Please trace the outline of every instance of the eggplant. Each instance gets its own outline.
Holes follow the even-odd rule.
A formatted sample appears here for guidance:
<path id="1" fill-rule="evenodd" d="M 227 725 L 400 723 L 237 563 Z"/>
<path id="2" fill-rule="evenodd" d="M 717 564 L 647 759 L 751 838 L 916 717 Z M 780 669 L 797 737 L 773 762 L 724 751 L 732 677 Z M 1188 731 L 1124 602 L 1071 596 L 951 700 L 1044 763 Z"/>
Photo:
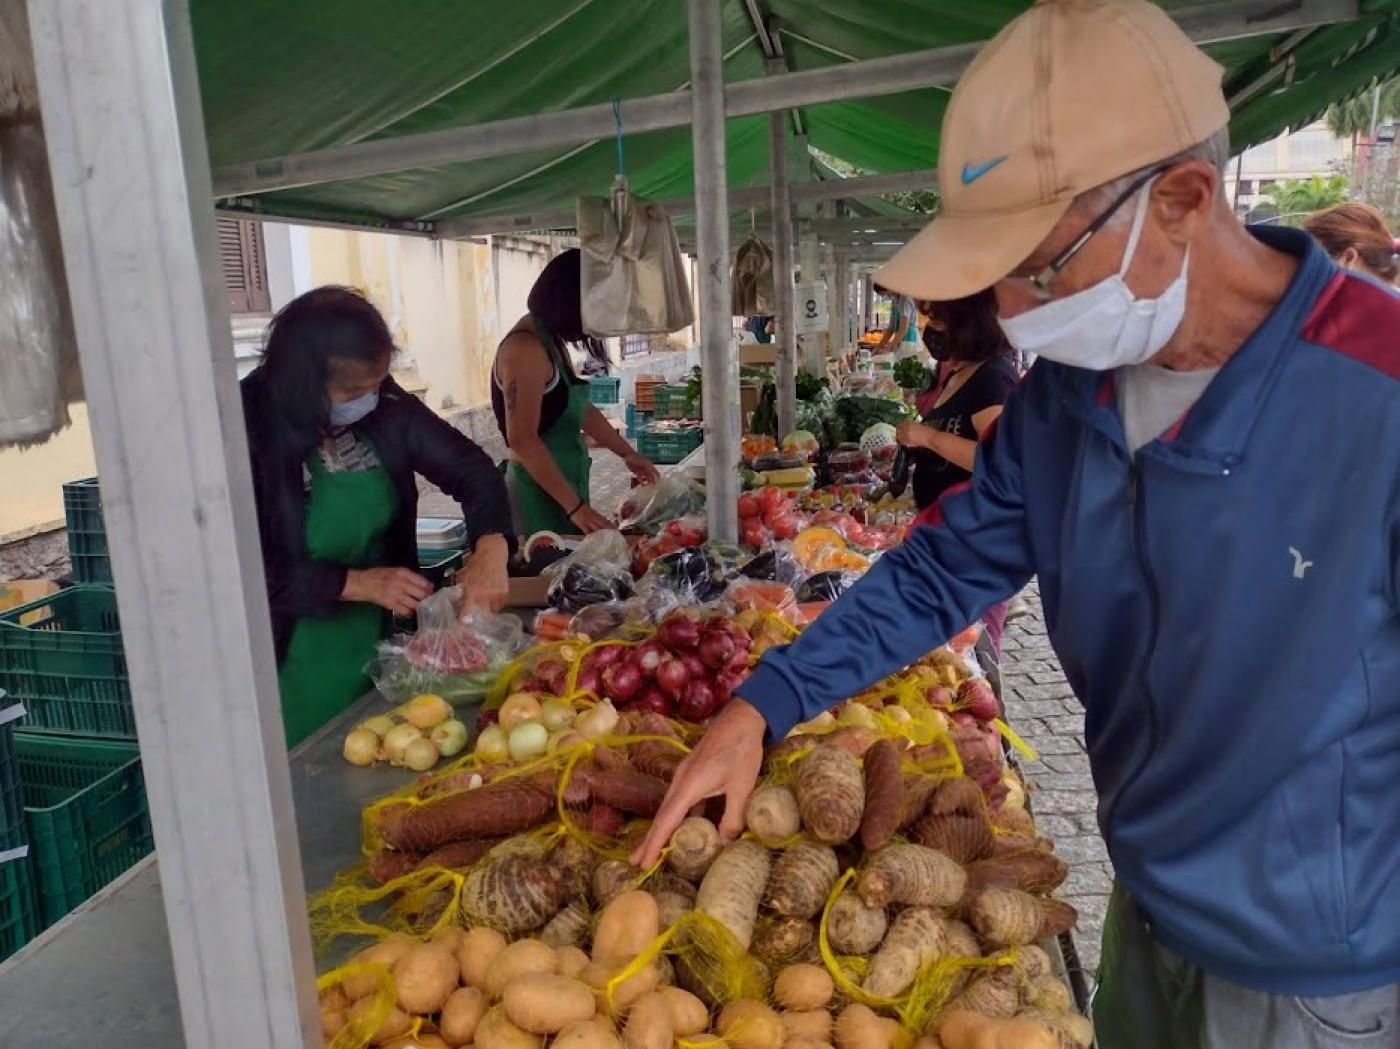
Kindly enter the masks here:
<path id="1" fill-rule="evenodd" d="M 726 588 L 725 571 L 719 560 L 708 550 L 700 546 L 682 550 L 656 558 L 648 570 L 664 580 L 668 587 L 681 593 L 691 595 L 701 602 L 712 600 L 720 595 Z"/>
<path id="2" fill-rule="evenodd" d="M 799 604 L 820 601 L 835 601 L 847 590 L 853 581 L 852 577 L 847 573 L 839 571 L 830 571 L 813 574 L 798 587 L 796 598 Z"/>
<path id="3" fill-rule="evenodd" d="M 560 579 L 549 590 L 547 599 L 550 606 L 566 612 L 577 612 L 586 607 L 617 600 L 624 600 L 634 595 L 632 586 L 626 579 L 620 578 L 613 580 L 600 578 L 581 565 L 571 564 Z"/>
<path id="4" fill-rule="evenodd" d="M 801 566 L 788 552 L 772 548 L 757 555 L 740 568 L 740 575 L 757 581 L 793 583 L 801 576 Z"/>
<path id="5" fill-rule="evenodd" d="M 902 496 L 908 485 L 910 477 L 910 466 L 908 450 L 904 446 L 900 446 L 895 456 L 888 483 L 888 491 L 896 498 Z"/>

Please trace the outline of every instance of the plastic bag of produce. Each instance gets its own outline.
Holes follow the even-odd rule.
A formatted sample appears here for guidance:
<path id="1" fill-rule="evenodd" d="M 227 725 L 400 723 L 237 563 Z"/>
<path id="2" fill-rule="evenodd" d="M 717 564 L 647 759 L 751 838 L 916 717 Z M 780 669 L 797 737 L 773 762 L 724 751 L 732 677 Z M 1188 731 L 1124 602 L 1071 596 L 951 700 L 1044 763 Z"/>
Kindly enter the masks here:
<path id="1" fill-rule="evenodd" d="M 477 702 L 488 692 L 500 670 L 525 647 L 525 631 L 519 619 L 513 615 L 489 613 L 472 606 L 462 613 L 463 590 L 458 586 L 439 591 L 420 604 L 417 613 L 418 631 L 396 636 L 379 644 L 376 657 L 365 669 L 383 696 L 397 705 L 425 692 L 440 695 L 455 707 Z"/>
<path id="2" fill-rule="evenodd" d="M 644 499 L 638 496 L 644 489 L 639 489 L 624 502 L 621 515 L 620 528 L 629 533 L 657 534 L 669 522 L 690 516 L 703 514 L 705 510 L 705 492 L 700 485 L 680 474 L 667 474 L 652 488 Z"/>
<path id="3" fill-rule="evenodd" d="M 546 598 L 549 606 L 562 611 L 575 612 L 590 605 L 624 600 L 632 595 L 631 568 L 631 552 L 626 538 L 617 530 L 594 532 L 585 538 L 573 553 L 545 569 L 542 575 L 551 582 Z"/>
<path id="4" fill-rule="evenodd" d="M 638 583 L 638 592 L 644 596 L 662 593 L 683 604 L 705 603 L 714 600 L 724 593 L 730 578 L 737 574 L 746 556 L 737 548 L 717 543 L 708 543 L 701 546 L 688 547 L 656 557 L 651 561 L 645 574 Z"/>

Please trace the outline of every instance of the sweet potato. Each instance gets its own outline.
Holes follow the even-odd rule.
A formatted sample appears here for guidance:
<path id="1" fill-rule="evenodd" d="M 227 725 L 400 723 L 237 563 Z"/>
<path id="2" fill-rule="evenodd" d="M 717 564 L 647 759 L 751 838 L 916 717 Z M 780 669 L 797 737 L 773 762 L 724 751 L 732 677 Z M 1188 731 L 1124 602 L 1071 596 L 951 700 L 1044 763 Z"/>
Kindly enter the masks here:
<path id="1" fill-rule="evenodd" d="M 868 955 L 881 943 L 887 931 L 888 923 L 884 907 L 867 907 L 854 891 L 847 889 L 840 894 L 833 904 L 827 922 L 828 939 L 834 951 L 840 955 L 861 956 Z"/>
<path id="2" fill-rule="evenodd" d="M 697 895 L 696 909 L 716 919 L 732 933 L 746 951 L 752 942 L 754 924 L 768 878 L 770 863 L 768 852 L 761 844 L 741 838 L 725 847 L 706 873 Z"/>
<path id="3" fill-rule="evenodd" d="M 856 834 L 861 824 L 865 800 L 863 776 L 857 760 L 847 751 L 837 746 L 824 744 L 815 748 L 799 762 L 796 772 L 796 793 L 803 826 L 818 841 L 828 844 L 843 844 Z"/>
<path id="4" fill-rule="evenodd" d="M 585 904 L 578 899 L 566 906 L 545 924 L 539 935 L 541 941 L 553 947 L 578 946 L 586 941 L 590 925 L 591 916 Z"/>
<path id="5" fill-rule="evenodd" d="M 1022 1018 L 1000 1019 L 956 1008 L 942 1018 L 938 1036 L 946 1049 L 1057 1049 L 1057 1040 L 1046 1024 Z"/>
<path id="6" fill-rule="evenodd" d="M 899 822 L 899 829 L 903 830 L 913 824 L 925 814 L 928 803 L 936 791 L 940 781 L 935 776 L 919 771 L 905 771 L 902 776 L 902 795 Z"/>
<path id="7" fill-rule="evenodd" d="M 795 844 L 781 853 L 773 864 L 764 899 L 765 904 L 777 915 L 809 920 L 821 911 L 832 888 L 840 874 L 839 863 L 831 847 L 803 841 Z"/>
<path id="8" fill-rule="evenodd" d="M 946 948 L 946 937 L 942 918 L 934 911 L 925 907 L 908 907 L 896 917 L 879 949 L 873 957 L 861 987 L 868 993 L 880 997 L 892 998 L 901 994 L 911 986 L 920 969 L 940 956 Z"/>
<path id="9" fill-rule="evenodd" d="M 780 785 L 769 785 L 758 788 L 751 796 L 746 808 L 746 827 L 763 843 L 772 846 L 789 839 L 798 833 L 801 828 L 801 818 L 796 797 L 790 788 Z"/>
<path id="10" fill-rule="evenodd" d="M 508 855 L 479 866 L 468 873 L 461 894 L 462 906 L 474 923 L 487 925 L 511 936 L 540 928 L 559 911 L 567 895 L 568 881 L 560 869 L 525 855 Z"/>
<path id="11" fill-rule="evenodd" d="M 970 923 L 983 942 L 990 947 L 1000 949 L 1032 943 L 1039 938 L 1044 917 L 1040 899 L 1015 889 L 989 888 L 981 892 L 972 902 L 969 912 Z"/>
<path id="12" fill-rule="evenodd" d="M 883 907 L 892 903 L 929 907 L 947 907 L 959 902 L 966 883 L 966 874 L 960 866 L 940 852 L 920 845 L 896 844 L 887 846 L 870 856 L 857 882 L 857 890 L 863 902 L 870 907 Z"/>
<path id="13" fill-rule="evenodd" d="M 422 858 L 421 854 L 385 848 L 381 848 L 371 855 L 366 864 L 367 875 L 377 884 L 383 885 L 414 870 Z"/>
<path id="14" fill-rule="evenodd" d="M 474 865 L 499 843 L 500 839 L 488 838 L 486 839 L 470 839 L 446 844 L 435 849 L 421 858 L 414 869 L 421 870 L 436 867 L 451 869 L 463 869 Z"/>
<path id="15" fill-rule="evenodd" d="M 783 1027 L 777 1013 L 765 1004 L 753 999 L 736 999 L 722 1008 L 716 1023 L 716 1030 L 733 1049 L 780 1049 L 783 1043 Z"/>
<path id="16" fill-rule="evenodd" d="M 750 953 L 768 966 L 783 966 L 799 961 L 815 945 L 817 931 L 811 922 L 798 918 L 774 918 L 764 917 L 757 922 L 750 947 Z"/>
<path id="17" fill-rule="evenodd" d="M 508 983 L 503 990 L 502 1004 L 506 1017 L 519 1028 L 533 1034 L 553 1034 L 574 1023 L 591 1019 L 595 1013 L 595 1002 L 592 990 L 579 980 L 556 974 L 531 973 L 519 976 Z"/>
<path id="18" fill-rule="evenodd" d="M 968 886 L 1015 888 L 1034 894 L 1044 894 L 1052 891 L 1064 882 L 1068 874 L 1068 865 L 1053 853 L 1038 849 L 1031 849 L 977 861 L 968 865 Z"/>
<path id="19" fill-rule="evenodd" d="M 939 851 L 961 864 L 967 864 L 987 856 L 993 848 L 993 834 L 990 826 L 984 817 L 955 814 L 939 815 L 927 814 L 912 826 L 909 836 L 917 843 Z"/>
<path id="20" fill-rule="evenodd" d="M 830 1001 L 834 993 L 834 984 L 831 976 L 823 966 L 807 964 L 799 964 L 786 967 L 779 972 L 774 982 L 773 999 L 786 1010 L 799 1011 L 823 1009 Z"/>
<path id="21" fill-rule="evenodd" d="M 721 842 L 718 830 L 710 821 L 695 816 L 683 821 L 672 834 L 666 860 L 667 866 L 681 877 L 692 882 L 699 882 L 720 852 Z"/>
<path id="22" fill-rule="evenodd" d="M 629 962 L 649 946 L 660 935 L 657 902 L 650 892 L 634 890 L 619 895 L 606 906 L 599 916 L 594 932 L 592 946 L 592 957 L 595 962 L 610 966 Z"/>
<path id="23" fill-rule="evenodd" d="M 387 844 L 402 851 L 428 852 L 444 844 L 472 837 L 483 838 L 510 835 L 532 828 L 545 820 L 554 808 L 554 797 L 530 784 L 514 780 L 507 780 L 414 805 L 406 803 L 387 807 L 380 813 L 380 831 Z"/>
<path id="24" fill-rule="evenodd" d="M 591 776 L 591 790 L 593 798 L 623 812 L 650 817 L 655 815 L 665 798 L 667 787 L 665 781 L 629 768 L 594 772 Z"/>
<path id="25" fill-rule="evenodd" d="M 872 745 L 864 756 L 865 801 L 859 832 L 862 845 L 866 851 L 873 851 L 883 846 L 898 828 L 903 811 L 904 789 L 901 767 L 903 747 L 900 741 L 885 738 Z"/>

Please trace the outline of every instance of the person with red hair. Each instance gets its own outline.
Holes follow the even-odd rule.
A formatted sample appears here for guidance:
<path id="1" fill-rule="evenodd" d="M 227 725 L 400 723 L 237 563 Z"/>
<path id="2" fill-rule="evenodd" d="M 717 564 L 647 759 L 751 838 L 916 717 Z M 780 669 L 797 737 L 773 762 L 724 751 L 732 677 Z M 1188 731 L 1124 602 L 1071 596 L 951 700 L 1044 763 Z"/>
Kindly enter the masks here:
<path id="1" fill-rule="evenodd" d="M 1333 260 L 1345 269 L 1361 273 L 1392 286 L 1400 273 L 1400 265 L 1397 261 L 1397 243 L 1377 209 L 1362 203 L 1344 203 L 1315 213 L 1306 220 L 1304 227 L 1319 243 Z"/>

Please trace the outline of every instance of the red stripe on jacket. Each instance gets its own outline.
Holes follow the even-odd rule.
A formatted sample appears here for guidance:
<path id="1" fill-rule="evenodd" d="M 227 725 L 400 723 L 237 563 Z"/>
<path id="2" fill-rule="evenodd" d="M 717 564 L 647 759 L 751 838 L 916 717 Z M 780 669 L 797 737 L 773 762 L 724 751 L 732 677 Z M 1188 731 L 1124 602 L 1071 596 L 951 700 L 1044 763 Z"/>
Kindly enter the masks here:
<path id="1" fill-rule="evenodd" d="M 1400 297 L 1369 280 L 1338 272 L 1319 296 L 1303 328 L 1302 338 L 1350 357 L 1396 379 L 1400 379 Z"/>

